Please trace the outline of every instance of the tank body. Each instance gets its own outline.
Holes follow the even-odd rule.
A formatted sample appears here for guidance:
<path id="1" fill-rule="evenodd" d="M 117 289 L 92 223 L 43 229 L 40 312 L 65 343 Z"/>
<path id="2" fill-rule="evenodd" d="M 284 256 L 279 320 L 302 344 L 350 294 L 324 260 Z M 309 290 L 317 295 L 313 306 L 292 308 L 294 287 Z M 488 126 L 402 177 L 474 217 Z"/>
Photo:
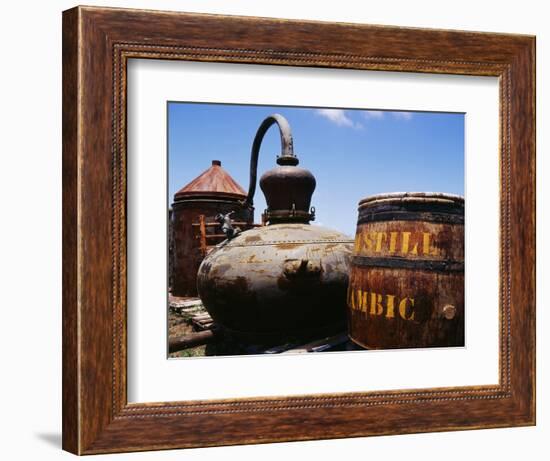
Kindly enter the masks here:
<path id="1" fill-rule="evenodd" d="M 200 297 L 215 322 L 234 334 L 254 341 L 267 342 L 292 337 L 300 337 L 316 332 L 328 332 L 337 331 L 345 326 L 346 312 L 346 296 L 348 280 L 349 263 L 354 240 L 340 232 L 320 226 L 301 223 L 282 223 L 251 229 L 217 246 L 203 261 L 198 271 L 198 288 Z"/>
<path id="2" fill-rule="evenodd" d="M 254 207 L 240 205 L 247 196 L 244 191 L 229 175 L 221 166 L 221 162 L 214 160 L 212 166 L 175 194 L 170 220 L 172 253 L 171 258 L 171 290 L 173 295 L 182 297 L 191 296 L 197 296 L 197 271 L 205 255 L 200 247 L 199 228 L 200 216 L 204 216 L 205 222 L 214 223 L 218 214 L 226 214 L 234 211 L 232 216 L 235 221 L 245 223 L 251 227 L 254 219 Z M 209 226 L 205 228 L 208 240 L 208 244 L 213 246 L 226 239 L 218 226 Z"/>

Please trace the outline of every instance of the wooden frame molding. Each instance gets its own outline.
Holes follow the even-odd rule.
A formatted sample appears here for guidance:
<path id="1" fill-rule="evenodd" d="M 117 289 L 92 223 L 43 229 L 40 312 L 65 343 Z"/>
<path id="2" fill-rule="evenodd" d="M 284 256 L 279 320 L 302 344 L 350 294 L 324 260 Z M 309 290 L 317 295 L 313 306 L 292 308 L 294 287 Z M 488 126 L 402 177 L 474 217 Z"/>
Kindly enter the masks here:
<path id="1" fill-rule="evenodd" d="M 63 449 L 83 454 L 284 441 L 528 425 L 535 424 L 535 38 L 528 36 L 375 26 L 88 7 L 79 7 L 63 12 Z M 126 64 L 132 58 L 207 61 L 452 74 L 498 76 L 500 84 L 500 349 L 499 353 L 500 381 L 498 385 L 302 396 L 127 404 L 126 388 Z"/>

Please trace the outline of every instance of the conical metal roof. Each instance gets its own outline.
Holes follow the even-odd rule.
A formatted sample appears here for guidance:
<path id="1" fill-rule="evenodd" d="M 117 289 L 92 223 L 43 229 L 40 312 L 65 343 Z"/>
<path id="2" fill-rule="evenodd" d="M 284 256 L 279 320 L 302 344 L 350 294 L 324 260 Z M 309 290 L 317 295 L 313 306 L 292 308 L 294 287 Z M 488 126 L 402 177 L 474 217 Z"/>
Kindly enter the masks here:
<path id="1" fill-rule="evenodd" d="M 198 197 L 221 197 L 242 199 L 246 198 L 246 193 L 242 187 L 222 168 L 220 160 L 213 160 L 211 167 L 206 170 L 193 180 L 178 191 L 174 196 L 174 201 L 187 198 Z"/>

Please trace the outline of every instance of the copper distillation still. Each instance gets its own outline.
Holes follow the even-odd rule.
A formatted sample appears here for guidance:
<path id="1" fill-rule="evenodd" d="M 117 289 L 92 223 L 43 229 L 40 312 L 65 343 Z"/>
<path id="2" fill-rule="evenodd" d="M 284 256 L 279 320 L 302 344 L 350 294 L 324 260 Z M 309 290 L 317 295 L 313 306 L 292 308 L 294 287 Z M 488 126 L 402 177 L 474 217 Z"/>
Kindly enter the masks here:
<path id="1" fill-rule="evenodd" d="M 230 214 L 218 217 L 228 239 L 218 245 L 205 257 L 198 270 L 197 285 L 200 298 L 213 319 L 226 333 L 242 340 L 262 344 L 274 343 L 290 338 L 305 338 L 317 334 L 329 334 L 344 330 L 346 321 L 346 296 L 350 258 L 354 240 L 341 232 L 309 223 L 315 218 L 315 209 L 309 205 L 317 183 L 311 172 L 298 166 L 299 160 L 293 151 L 293 140 L 289 124 L 283 116 L 275 114 L 266 118 L 261 124 L 254 139 L 251 152 L 249 192 L 241 206 L 252 207 L 256 186 L 258 156 L 264 135 L 272 125 L 276 124 L 280 132 L 282 153 L 276 157 L 277 166 L 262 175 L 260 185 L 267 202 L 264 218 L 267 225 L 240 232 L 232 226 Z"/>

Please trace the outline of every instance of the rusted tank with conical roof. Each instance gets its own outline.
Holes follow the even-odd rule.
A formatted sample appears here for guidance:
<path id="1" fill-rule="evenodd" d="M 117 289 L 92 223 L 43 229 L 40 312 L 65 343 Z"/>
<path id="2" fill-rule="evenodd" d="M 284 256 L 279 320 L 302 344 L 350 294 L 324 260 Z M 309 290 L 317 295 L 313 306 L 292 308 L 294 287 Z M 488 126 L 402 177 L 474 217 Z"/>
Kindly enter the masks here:
<path id="1" fill-rule="evenodd" d="M 211 166 L 197 177 L 174 194 L 171 217 L 172 237 L 172 282 L 171 291 L 174 296 L 197 296 L 196 282 L 197 272 L 205 253 L 200 248 L 200 226 L 201 214 L 207 223 L 215 223 L 217 214 L 225 215 L 233 211 L 232 218 L 236 221 L 247 223 L 252 226 L 254 218 L 254 208 L 250 205 L 243 205 L 247 194 L 222 166 L 220 160 L 213 160 Z M 208 245 L 214 245 L 225 239 L 219 226 L 208 226 L 204 229 L 208 236 Z"/>

